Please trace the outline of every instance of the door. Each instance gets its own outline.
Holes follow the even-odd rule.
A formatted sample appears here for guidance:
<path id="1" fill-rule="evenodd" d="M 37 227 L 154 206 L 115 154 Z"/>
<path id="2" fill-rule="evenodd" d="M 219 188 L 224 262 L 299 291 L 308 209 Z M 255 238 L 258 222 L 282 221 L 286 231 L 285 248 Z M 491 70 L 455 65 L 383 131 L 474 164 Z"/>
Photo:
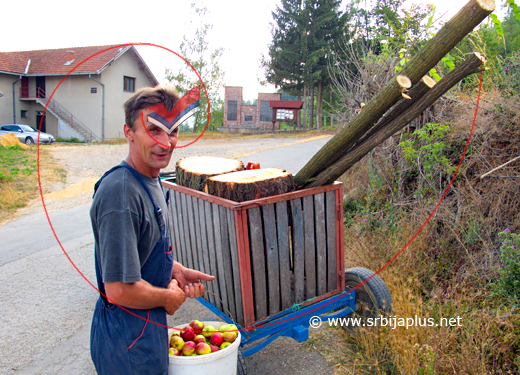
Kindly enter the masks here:
<path id="1" fill-rule="evenodd" d="M 21 86 L 21 98 L 28 98 L 29 96 L 29 78 L 27 77 L 22 77 Z"/>
<path id="2" fill-rule="evenodd" d="M 39 98 L 44 98 L 46 97 L 45 90 L 45 77 L 36 77 L 36 97 Z"/>
<path id="3" fill-rule="evenodd" d="M 46 125 L 45 116 L 42 111 L 37 111 L 36 114 L 36 128 L 37 130 L 40 129 L 40 132 L 46 132 Z M 40 126 L 40 122 L 41 124 L 41 129 Z"/>

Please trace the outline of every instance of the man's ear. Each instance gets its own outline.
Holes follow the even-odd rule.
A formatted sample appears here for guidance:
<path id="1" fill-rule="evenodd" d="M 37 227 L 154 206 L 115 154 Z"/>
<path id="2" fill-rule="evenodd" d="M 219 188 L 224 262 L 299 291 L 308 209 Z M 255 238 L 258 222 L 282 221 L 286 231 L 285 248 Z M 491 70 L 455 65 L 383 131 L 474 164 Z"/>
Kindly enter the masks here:
<path id="1" fill-rule="evenodd" d="M 126 138 L 128 141 L 132 141 L 134 136 L 134 133 L 132 129 L 125 123 L 124 126 L 124 134 Z"/>

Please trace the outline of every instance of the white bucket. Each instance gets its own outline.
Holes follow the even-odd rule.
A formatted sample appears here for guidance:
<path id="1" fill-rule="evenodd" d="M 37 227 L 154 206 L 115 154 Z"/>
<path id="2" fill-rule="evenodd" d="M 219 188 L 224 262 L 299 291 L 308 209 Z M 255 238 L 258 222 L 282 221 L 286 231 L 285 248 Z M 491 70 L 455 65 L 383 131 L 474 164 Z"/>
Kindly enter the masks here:
<path id="1" fill-rule="evenodd" d="M 224 349 L 206 355 L 185 357 L 183 356 L 169 356 L 169 364 L 168 375 L 191 375 L 195 374 L 214 375 L 236 375 L 237 369 L 237 364 L 238 350 L 241 339 L 240 331 L 236 339 L 231 345 Z M 204 321 L 204 326 L 212 325 L 217 329 L 224 323 L 213 321 Z M 183 328 L 189 324 L 175 325 L 175 328 Z"/>

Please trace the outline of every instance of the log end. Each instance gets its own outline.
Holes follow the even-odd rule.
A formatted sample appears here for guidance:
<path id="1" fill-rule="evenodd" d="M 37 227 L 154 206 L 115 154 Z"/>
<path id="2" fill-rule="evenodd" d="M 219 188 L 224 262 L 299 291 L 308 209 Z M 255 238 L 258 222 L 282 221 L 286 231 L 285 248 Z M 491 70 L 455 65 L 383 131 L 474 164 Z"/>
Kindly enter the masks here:
<path id="1" fill-rule="evenodd" d="M 495 10 L 495 1 L 493 0 L 477 0 L 477 4 L 484 10 L 491 12 Z"/>
<path id="2" fill-rule="evenodd" d="M 409 89 L 412 85 L 412 83 L 410 79 L 406 76 L 402 75 L 398 75 L 397 74 L 396 79 L 401 88 L 405 89 Z"/>
<path id="3" fill-rule="evenodd" d="M 424 84 L 430 88 L 431 88 L 437 83 L 435 79 L 427 75 L 424 75 L 421 80 Z"/>

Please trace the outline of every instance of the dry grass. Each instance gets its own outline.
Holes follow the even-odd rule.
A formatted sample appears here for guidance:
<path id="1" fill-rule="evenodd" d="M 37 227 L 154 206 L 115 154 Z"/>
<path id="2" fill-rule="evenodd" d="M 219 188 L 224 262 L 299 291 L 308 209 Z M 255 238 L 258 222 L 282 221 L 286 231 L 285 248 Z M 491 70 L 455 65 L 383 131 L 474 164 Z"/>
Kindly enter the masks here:
<path id="1" fill-rule="evenodd" d="M 497 233 L 507 228 L 516 233 L 520 230 L 519 178 L 509 177 L 520 175 L 520 162 L 511 163 L 493 177 L 480 179 L 481 175 L 515 157 L 520 151 L 520 101 L 504 102 L 491 93 L 484 97 L 488 102 L 479 114 L 472 142 L 457 179 L 433 218 L 403 252 L 379 274 L 391 291 L 394 301 L 393 317 L 432 319 L 435 325 L 430 327 L 386 327 L 364 332 L 355 337 L 347 336 L 335 329 L 326 335 L 317 334 L 312 346 L 327 358 L 337 374 L 517 374 L 520 370 L 520 316 L 518 306 L 491 293 L 491 282 L 496 279 L 499 262 Z M 411 186 L 417 186 L 417 175 L 405 178 L 405 189 L 401 192 L 397 183 L 399 179 L 400 157 L 395 141 L 390 140 L 357 164 L 342 177 L 345 200 L 349 205 L 345 231 L 345 267 L 361 266 L 376 271 L 388 262 L 415 234 L 435 207 L 439 197 L 414 195 Z M 474 99 L 461 98 L 443 113 L 454 128 L 451 140 L 454 148 L 452 159 L 458 163 L 471 124 Z M 329 334 L 342 342 L 340 350 L 349 357 L 344 359 L 339 353 L 327 352 Z M 460 318 L 460 326 L 447 327 L 437 326 L 441 318 Z M 501 103 L 497 107 L 488 103 Z"/>
<path id="2" fill-rule="evenodd" d="M 25 149 L 16 146 L 12 147 L 6 147 L 0 146 L 0 175 L 4 178 L 0 178 L 0 225 L 6 222 L 15 212 L 19 208 L 24 207 L 31 200 L 37 197 L 40 193 L 40 187 L 38 181 L 38 150 L 36 146 Z M 50 146 L 40 146 L 40 153 L 39 157 L 40 165 L 40 175 L 42 183 L 42 189 L 43 193 L 47 192 L 53 184 L 64 181 L 65 175 L 65 171 L 57 164 L 48 151 Z"/>

